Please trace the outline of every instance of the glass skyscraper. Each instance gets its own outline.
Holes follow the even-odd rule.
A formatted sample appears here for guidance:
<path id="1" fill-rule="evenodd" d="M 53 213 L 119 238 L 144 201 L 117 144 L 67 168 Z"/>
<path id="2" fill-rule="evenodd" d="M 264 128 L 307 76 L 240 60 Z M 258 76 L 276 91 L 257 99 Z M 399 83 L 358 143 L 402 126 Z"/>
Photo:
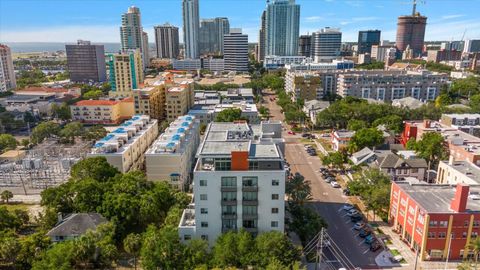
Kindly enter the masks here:
<path id="1" fill-rule="evenodd" d="M 297 55 L 298 51 L 299 27 L 300 9 L 300 5 L 295 4 L 295 0 L 272 0 L 267 4 L 266 13 L 266 23 L 265 46 L 265 55 L 290 56 Z"/>
<path id="2" fill-rule="evenodd" d="M 371 53 L 372 44 L 373 45 L 379 45 L 380 43 L 381 31 L 379 30 L 367 30 L 365 31 L 359 31 L 358 40 L 358 53 L 360 54 L 367 53 Z"/>
<path id="3" fill-rule="evenodd" d="M 185 59 L 199 59 L 199 9 L 198 0 L 183 0 L 183 33 L 185 52 Z"/>

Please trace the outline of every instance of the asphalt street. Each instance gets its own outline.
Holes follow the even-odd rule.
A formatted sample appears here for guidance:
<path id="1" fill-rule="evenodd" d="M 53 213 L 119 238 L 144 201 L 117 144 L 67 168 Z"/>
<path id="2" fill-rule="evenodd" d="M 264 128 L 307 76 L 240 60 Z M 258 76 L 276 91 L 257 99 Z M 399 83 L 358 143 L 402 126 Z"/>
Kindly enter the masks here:
<path id="1" fill-rule="evenodd" d="M 369 250 L 369 246 L 362 242 L 364 239 L 358 236 L 358 231 L 353 229 L 353 224 L 342 209 L 343 205 L 347 202 L 347 197 L 342 194 L 341 189 L 333 187 L 324 181 L 319 171 L 322 166 L 321 161 L 318 156 L 309 156 L 300 142 L 300 138 L 299 134 L 294 135 L 288 134 L 288 127 L 284 123 L 285 129 L 283 134 L 286 141 L 286 158 L 290 165 L 292 173 L 298 172 L 302 174 L 311 184 L 313 200 L 308 204 L 325 219 L 328 224 L 327 233 L 342 251 L 344 256 L 355 266 L 365 269 L 372 268 L 376 268 L 375 257 L 382 251 L 372 252 Z M 279 106 L 275 102 L 275 95 L 270 92 L 264 92 L 264 104 L 270 111 L 271 119 L 284 121 L 284 117 Z M 326 255 L 331 260 L 327 261 L 338 268 L 341 267 L 341 262 L 337 261 L 331 253 L 326 250 Z"/>

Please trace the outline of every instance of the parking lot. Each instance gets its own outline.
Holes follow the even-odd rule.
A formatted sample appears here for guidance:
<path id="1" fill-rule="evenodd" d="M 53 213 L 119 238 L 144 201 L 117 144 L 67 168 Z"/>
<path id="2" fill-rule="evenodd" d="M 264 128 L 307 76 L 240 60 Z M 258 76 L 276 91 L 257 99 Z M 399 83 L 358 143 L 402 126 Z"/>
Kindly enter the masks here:
<path id="1" fill-rule="evenodd" d="M 332 187 L 331 184 L 326 182 L 323 178 L 319 170 L 322 165 L 318 156 L 310 156 L 306 151 L 302 143 L 290 143 L 286 145 L 286 157 L 292 171 L 291 173 L 300 172 L 311 184 L 313 199 L 309 205 L 319 213 L 328 223 L 328 228 L 327 232 L 342 251 L 346 255 L 353 265 L 367 269 L 370 268 L 376 268 L 375 257 L 380 253 L 381 249 L 374 252 L 370 251 L 370 246 L 364 243 L 365 239 L 359 236 L 359 232 L 353 228 L 355 223 L 351 221 L 343 207 L 347 201 L 347 197 L 343 195 L 341 189 Z M 330 261 L 334 266 L 340 266 L 340 262 L 337 262 L 335 258 L 327 253 L 327 256 L 331 256 Z"/>

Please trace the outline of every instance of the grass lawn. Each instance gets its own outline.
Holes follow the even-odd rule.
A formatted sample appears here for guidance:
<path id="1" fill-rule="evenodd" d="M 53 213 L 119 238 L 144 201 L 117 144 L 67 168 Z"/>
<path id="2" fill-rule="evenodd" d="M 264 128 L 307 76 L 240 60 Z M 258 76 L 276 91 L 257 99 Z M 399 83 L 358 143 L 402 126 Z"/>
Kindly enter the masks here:
<path id="1" fill-rule="evenodd" d="M 390 249 L 390 251 L 393 256 L 394 257 L 399 255 L 401 256 L 400 252 L 396 249 Z M 402 260 L 398 263 L 403 264 L 407 263 L 405 259 L 404 259 L 402 255 Z"/>
<path id="2" fill-rule="evenodd" d="M 320 138 L 322 139 L 317 139 L 317 140 L 324 148 L 327 152 L 331 152 L 333 151 L 330 141 L 331 140 L 325 139 Z"/>
<path id="3" fill-rule="evenodd" d="M 28 211 L 30 205 L 24 204 L 0 204 L 0 207 L 6 207 L 8 211 L 13 211 L 17 209 Z"/>

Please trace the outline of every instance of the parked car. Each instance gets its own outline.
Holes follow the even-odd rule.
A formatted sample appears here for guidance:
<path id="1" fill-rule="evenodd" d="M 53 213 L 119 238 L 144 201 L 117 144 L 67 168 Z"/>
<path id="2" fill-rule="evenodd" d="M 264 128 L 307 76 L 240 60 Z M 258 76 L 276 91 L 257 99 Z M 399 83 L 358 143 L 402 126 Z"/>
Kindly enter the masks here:
<path id="1" fill-rule="evenodd" d="M 374 252 L 381 248 L 382 247 L 380 243 L 377 241 L 375 241 L 371 243 L 370 246 L 370 251 Z"/>
<path id="2" fill-rule="evenodd" d="M 355 215 L 350 217 L 351 221 L 352 222 L 356 223 L 363 220 L 363 217 L 359 214 L 357 215 Z"/>
<path id="3" fill-rule="evenodd" d="M 344 209 L 342 210 L 349 211 L 355 208 L 353 205 L 349 204 L 343 204 L 345 205 L 341 208 Z"/>
<path id="4" fill-rule="evenodd" d="M 346 189 L 343 189 L 342 193 L 347 196 L 350 196 L 350 190 L 348 188 L 344 188 Z"/>
<path id="5" fill-rule="evenodd" d="M 324 181 L 327 183 L 329 183 L 333 180 L 330 178 L 324 178 Z"/>
<path id="6" fill-rule="evenodd" d="M 347 215 L 351 217 L 352 216 L 359 214 L 358 210 L 354 209 L 352 209 L 348 211 Z"/>
<path id="7" fill-rule="evenodd" d="M 366 236 L 365 239 L 365 243 L 370 245 L 372 243 L 377 240 L 376 239 L 371 233 L 370 235 Z"/>
<path id="8" fill-rule="evenodd" d="M 355 230 L 360 230 L 362 229 L 367 225 L 363 222 L 359 222 L 355 223 L 353 227 Z"/>
<path id="9" fill-rule="evenodd" d="M 365 229 L 367 228 L 363 229 L 362 229 L 359 234 L 360 237 L 364 238 L 371 234 L 372 233 L 370 229 Z"/>
<path id="10" fill-rule="evenodd" d="M 308 138 L 312 135 L 308 133 L 307 133 L 303 133 L 301 136 L 304 138 Z"/>
<path id="11" fill-rule="evenodd" d="M 288 131 L 288 134 L 291 135 L 295 135 L 297 134 L 293 131 Z"/>
<path id="12" fill-rule="evenodd" d="M 318 170 L 322 173 L 328 171 L 326 170 L 328 169 L 323 167 Z"/>
<path id="13" fill-rule="evenodd" d="M 328 183 L 333 182 L 331 181 L 335 181 L 335 178 L 331 177 L 326 177 L 327 180 L 328 178 Z"/>
<path id="14" fill-rule="evenodd" d="M 333 181 L 330 183 L 332 187 L 337 188 L 339 188 L 341 186 L 337 183 L 339 182 Z"/>

